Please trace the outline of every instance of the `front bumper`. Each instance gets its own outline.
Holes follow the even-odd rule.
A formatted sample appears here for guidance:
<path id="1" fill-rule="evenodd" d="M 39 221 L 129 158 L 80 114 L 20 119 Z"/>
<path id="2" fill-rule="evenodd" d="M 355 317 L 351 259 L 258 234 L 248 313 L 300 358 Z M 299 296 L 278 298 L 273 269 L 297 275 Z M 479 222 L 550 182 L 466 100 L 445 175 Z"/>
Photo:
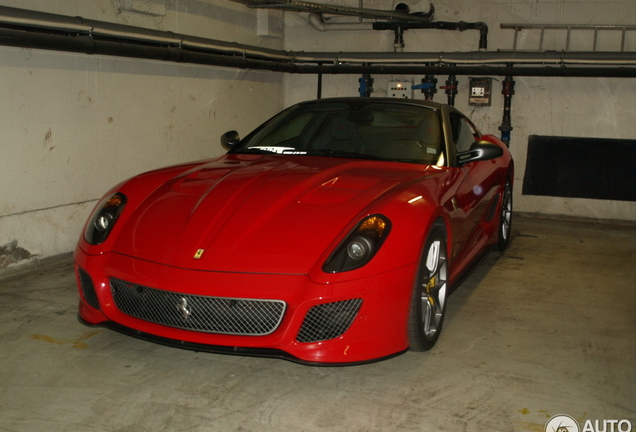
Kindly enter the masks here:
<path id="1" fill-rule="evenodd" d="M 305 364 L 335 365 L 354 364 L 380 360 L 402 353 L 408 349 L 407 324 L 415 265 L 410 265 L 375 276 L 338 283 L 315 283 L 306 275 L 257 274 L 196 271 L 162 265 L 114 253 L 90 255 L 78 247 L 75 253 L 76 271 L 80 295 L 79 318 L 82 323 L 101 326 L 132 336 L 166 345 L 208 352 L 281 358 Z M 131 287 L 151 287 L 153 291 L 167 294 L 178 299 L 164 310 L 164 314 L 169 314 L 181 307 L 181 299 L 218 298 L 240 302 L 244 299 L 284 302 L 285 308 L 280 321 L 272 331 L 257 335 L 217 333 L 215 329 L 194 330 L 174 321 L 162 322 L 163 318 L 134 312 L 124 313 L 111 287 L 111 279 L 129 282 Z M 344 304 L 350 302 L 360 304 L 341 333 L 332 334 L 316 329 L 325 319 L 314 317 L 314 329 L 319 336 L 309 338 L 302 330 L 317 309 L 335 304 Z M 329 339 L 319 341 L 321 333 Z M 192 318 L 184 316 L 184 323 Z M 134 310 L 143 310 L 144 305 Z"/>

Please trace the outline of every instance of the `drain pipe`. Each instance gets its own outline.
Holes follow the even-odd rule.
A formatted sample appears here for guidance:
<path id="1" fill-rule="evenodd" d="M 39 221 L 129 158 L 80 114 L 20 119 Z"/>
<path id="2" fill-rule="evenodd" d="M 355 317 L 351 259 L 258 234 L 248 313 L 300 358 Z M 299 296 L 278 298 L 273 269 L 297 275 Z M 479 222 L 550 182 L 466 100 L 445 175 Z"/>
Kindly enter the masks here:
<path id="1" fill-rule="evenodd" d="M 439 88 L 444 89 L 447 96 L 448 105 L 454 106 L 455 101 L 455 97 L 458 93 L 458 82 L 455 74 L 451 74 L 445 82 L 446 85 Z M 454 64 L 449 66 L 455 66 Z"/>
<path id="2" fill-rule="evenodd" d="M 501 132 L 501 139 L 508 148 L 510 144 L 511 132 L 513 129 L 511 122 L 511 107 L 512 97 L 515 93 L 514 88 L 515 84 L 512 75 L 507 75 L 503 81 L 502 94 L 504 96 L 503 117 L 501 126 L 498 128 Z"/>
<path id="3" fill-rule="evenodd" d="M 429 101 L 433 100 L 434 96 L 437 92 L 437 83 L 438 81 L 433 74 L 427 74 L 421 81 L 422 84 L 419 87 L 424 95 L 425 100 Z"/>
<path id="4" fill-rule="evenodd" d="M 394 52 L 400 52 L 400 53 L 404 51 L 405 44 L 403 36 L 404 36 L 404 30 L 408 29 L 408 25 L 405 29 L 405 26 L 401 25 L 401 23 L 398 23 L 394 29 L 394 35 L 395 33 L 393 48 L 394 48 Z"/>
<path id="5" fill-rule="evenodd" d="M 358 80 L 360 84 L 359 91 L 360 97 L 370 97 L 374 90 L 373 87 L 374 80 L 370 74 L 366 73 Z"/>
<path id="6" fill-rule="evenodd" d="M 316 99 L 321 99 L 322 97 L 323 76 L 321 71 L 319 71 L 317 75 L 317 95 Z M 320 63 L 317 63 L 318 67 L 322 66 L 322 62 L 318 62 Z"/>

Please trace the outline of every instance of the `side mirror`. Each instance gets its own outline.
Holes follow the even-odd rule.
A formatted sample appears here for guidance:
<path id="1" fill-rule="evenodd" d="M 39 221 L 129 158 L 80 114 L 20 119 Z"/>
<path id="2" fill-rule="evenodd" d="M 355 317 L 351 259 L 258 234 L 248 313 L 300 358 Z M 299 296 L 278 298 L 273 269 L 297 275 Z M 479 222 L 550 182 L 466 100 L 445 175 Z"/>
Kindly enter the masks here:
<path id="1" fill-rule="evenodd" d="M 227 150 L 230 150 L 238 145 L 240 141 L 239 135 L 237 131 L 233 130 L 227 132 L 222 135 L 220 139 L 222 147 Z"/>
<path id="2" fill-rule="evenodd" d="M 456 157 L 457 163 L 459 166 L 475 161 L 482 161 L 494 159 L 503 156 L 503 149 L 500 147 L 487 141 L 477 141 L 472 144 L 470 149 L 466 151 L 458 153 Z"/>

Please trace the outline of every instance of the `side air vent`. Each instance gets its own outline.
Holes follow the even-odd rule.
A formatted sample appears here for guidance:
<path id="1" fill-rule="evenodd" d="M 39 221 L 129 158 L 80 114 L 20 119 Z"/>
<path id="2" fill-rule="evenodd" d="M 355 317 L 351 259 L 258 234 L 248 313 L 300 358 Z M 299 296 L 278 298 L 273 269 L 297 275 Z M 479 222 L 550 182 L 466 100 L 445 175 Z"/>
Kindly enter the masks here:
<path id="1" fill-rule="evenodd" d="M 354 299 L 318 305 L 311 308 L 306 315 L 297 337 L 298 342 L 306 343 L 322 341 L 336 338 L 346 332 L 359 312 L 362 303 L 362 299 Z"/>
<path id="2" fill-rule="evenodd" d="M 85 299 L 90 306 L 98 310 L 99 310 L 99 304 L 95 290 L 93 282 L 89 274 L 80 268 L 78 272 L 79 276 L 82 293 Z"/>

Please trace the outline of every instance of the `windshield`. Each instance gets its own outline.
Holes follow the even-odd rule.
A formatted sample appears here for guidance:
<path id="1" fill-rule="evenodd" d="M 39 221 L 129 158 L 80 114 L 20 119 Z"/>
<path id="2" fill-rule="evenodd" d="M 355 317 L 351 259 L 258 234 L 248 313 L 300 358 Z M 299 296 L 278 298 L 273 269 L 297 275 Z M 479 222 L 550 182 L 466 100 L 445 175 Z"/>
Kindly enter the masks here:
<path id="1" fill-rule="evenodd" d="M 232 153 L 268 153 L 361 158 L 439 165 L 443 165 L 444 161 L 441 129 L 438 111 L 430 107 L 388 102 L 373 102 L 368 100 L 357 102 L 327 102 L 302 104 L 285 111 L 244 139 Z"/>

